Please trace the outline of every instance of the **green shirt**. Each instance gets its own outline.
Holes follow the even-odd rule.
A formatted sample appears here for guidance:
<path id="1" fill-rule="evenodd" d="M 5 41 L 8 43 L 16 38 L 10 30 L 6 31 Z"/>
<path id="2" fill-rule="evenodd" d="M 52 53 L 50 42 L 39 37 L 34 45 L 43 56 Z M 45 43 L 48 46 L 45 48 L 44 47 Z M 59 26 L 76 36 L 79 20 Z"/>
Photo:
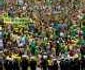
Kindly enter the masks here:
<path id="1" fill-rule="evenodd" d="M 80 39 L 78 43 L 78 45 L 85 45 L 85 40 Z"/>

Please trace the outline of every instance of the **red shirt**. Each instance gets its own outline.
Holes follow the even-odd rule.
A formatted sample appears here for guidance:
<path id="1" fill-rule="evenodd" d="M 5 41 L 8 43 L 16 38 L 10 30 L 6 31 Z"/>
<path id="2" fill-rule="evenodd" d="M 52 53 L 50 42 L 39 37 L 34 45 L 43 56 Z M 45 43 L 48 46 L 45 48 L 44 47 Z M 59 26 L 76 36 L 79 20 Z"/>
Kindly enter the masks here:
<path id="1" fill-rule="evenodd" d="M 70 56 L 74 56 L 75 53 L 74 50 L 70 50 L 69 53 Z"/>

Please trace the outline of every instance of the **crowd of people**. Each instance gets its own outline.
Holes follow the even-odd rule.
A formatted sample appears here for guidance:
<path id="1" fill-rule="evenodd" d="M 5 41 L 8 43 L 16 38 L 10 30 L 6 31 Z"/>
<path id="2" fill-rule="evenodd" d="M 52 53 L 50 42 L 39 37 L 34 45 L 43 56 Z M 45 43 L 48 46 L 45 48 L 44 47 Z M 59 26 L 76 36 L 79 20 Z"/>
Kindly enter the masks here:
<path id="1" fill-rule="evenodd" d="M 39 68 L 43 70 L 84 70 L 85 68 L 85 24 L 84 26 L 85 20 L 85 15 L 84 2 L 79 0 L 56 0 L 33 0 L 10 0 L 6 3 L 0 4 L 0 16 L 4 16 L 7 12 L 7 15 L 5 15 L 9 18 L 12 18 L 12 20 L 15 18 L 24 18 L 24 17 L 32 20 L 31 22 L 27 21 L 25 25 L 17 24 L 17 21 L 16 24 L 18 25 L 13 24 L 12 21 L 9 24 L 5 22 L 5 24 L 3 18 L 0 17 L 0 46 L 3 46 L 3 48 L 0 48 L 0 70 L 4 70 L 2 69 L 9 70 L 25 70 L 29 69 L 33 70 L 37 70 L 37 68 Z"/>

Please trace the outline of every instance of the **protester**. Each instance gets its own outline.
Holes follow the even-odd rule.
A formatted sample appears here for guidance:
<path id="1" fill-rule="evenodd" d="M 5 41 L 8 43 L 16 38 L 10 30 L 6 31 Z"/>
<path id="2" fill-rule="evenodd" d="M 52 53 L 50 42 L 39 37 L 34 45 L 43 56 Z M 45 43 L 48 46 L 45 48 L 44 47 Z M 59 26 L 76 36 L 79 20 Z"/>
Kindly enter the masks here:
<path id="1" fill-rule="evenodd" d="M 25 55 L 23 55 L 21 63 L 20 62 L 21 68 L 23 70 L 27 70 L 28 68 L 28 64 L 29 66 L 27 58 Z"/>
<path id="2" fill-rule="evenodd" d="M 43 55 L 41 59 L 41 66 L 43 70 L 47 70 L 47 64 L 48 66 L 47 57 L 46 55 Z"/>
<path id="3" fill-rule="evenodd" d="M 58 64 L 56 59 L 53 60 L 52 70 L 58 70 Z"/>
<path id="4" fill-rule="evenodd" d="M 9 70 L 8 65 L 8 60 L 5 60 L 4 62 L 4 66 L 5 70 Z"/>
<path id="5" fill-rule="evenodd" d="M 6 59 L 5 63 L 4 61 L 4 66 L 6 70 L 12 70 L 13 69 L 12 58 L 8 56 Z"/>
<path id="6" fill-rule="evenodd" d="M 34 57 L 31 57 L 30 65 L 30 69 L 32 70 L 36 70 L 37 64 L 37 63 Z"/>
<path id="7" fill-rule="evenodd" d="M 17 59 L 14 59 L 13 64 L 13 70 L 20 70 L 19 65 L 19 63 Z"/>
<path id="8" fill-rule="evenodd" d="M 59 69 L 63 70 L 76 70 L 81 69 L 78 67 L 82 67 L 84 70 L 84 59 L 85 51 L 84 53 L 85 39 L 85 27 L 84 23 L 85 15 L 85 10 L 84 8 L 85 2 L 77 0 L 36 0 L 28 0 L 30 1 L 24 0 L 9 0 L 3 1 L 5 0 L 0 0 L 0 20 L 3 22 L 0 22 L 0 28 L 1 26 L 2 30 L 0 30 L 0 45 L 2 45 L 3 49 L 5 49 L 4 53 L 3 53 L 2 57 L 6 58 L 8 59 L 3 59 L 4 61 L 4 68 L 7 70 L 18 70 L 21 68 L 22 70 L 26 70 L 30 67 L 31 70 L 36 70 L 38 65 L 40 66 L 42 70 L 58 70 L 58 67 Z M 60 64 L 57 65 L 57 61 L 60 61 Z M 31 59 L 33 56 L 37 58 L 36 60 L 33 58 Z M 39 55 L 43 56 L 41 57 L 43 58 L 38 58 Z M 2 66 L 2 63 L 0 63 L 1 66 L 0 67 Z M 55 60 L 52 59 L 56 58 L 55 59 Z M 81 60 L 81 62 L 78 61 Z M 59 65 L 60 65 L 60 69 L 59 66 Z M 28 58 L 29 56 L 29 60 Z"/>
<path id="9" fill-rule="evenodd" d="M 3 64 L 1 60 L 0 63 L 0 70 L 3 70 Z"/>

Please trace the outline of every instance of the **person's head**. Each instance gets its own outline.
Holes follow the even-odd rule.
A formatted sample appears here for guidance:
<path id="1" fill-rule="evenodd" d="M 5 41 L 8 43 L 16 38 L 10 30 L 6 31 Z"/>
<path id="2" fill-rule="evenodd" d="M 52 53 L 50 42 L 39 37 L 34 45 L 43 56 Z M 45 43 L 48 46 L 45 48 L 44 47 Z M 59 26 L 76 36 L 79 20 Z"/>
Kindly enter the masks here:
<path id="1" fill-rule="evenodd" d="M 16 58 L 12 59 L 16 62 L 18 62 L 18 59 Z"/>
<path id="2" fill-rule="evenodd" d="M 33 56 L 31 56 L 31 60 L 35 60 L 35 57 Z"/>

